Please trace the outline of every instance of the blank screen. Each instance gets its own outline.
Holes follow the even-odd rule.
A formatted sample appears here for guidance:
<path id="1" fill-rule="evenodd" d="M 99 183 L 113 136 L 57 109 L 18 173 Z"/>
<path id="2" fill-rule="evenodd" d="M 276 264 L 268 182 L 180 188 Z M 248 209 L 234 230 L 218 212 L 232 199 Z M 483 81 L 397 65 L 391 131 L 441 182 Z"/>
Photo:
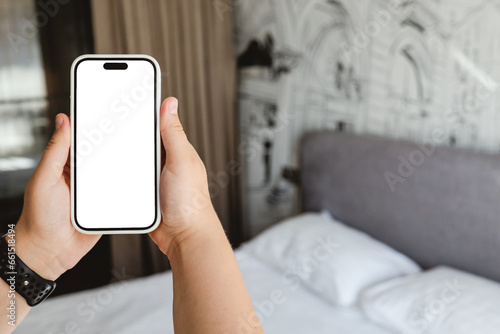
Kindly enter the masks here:
<path id="1" fill-rule="evenodd" d="M 74 161 L 75 167 L 74 174 L 75 218 L 76 222 L 81 228 L 89 230 L 102 229 L 144 229 L 152 226 L 157 218 L 156 173 L 156 130 L 155 91 L 156 71 L 154 66 L 149 60 L 127 59 L 106 60 L 88 59 L 79 63 L 75 69 L 75 99 L 74 120 L 75 124 Z M 103 66 L 112 62 L 122 64 L 126 63 L 126 70 L 121 66 Z"/>

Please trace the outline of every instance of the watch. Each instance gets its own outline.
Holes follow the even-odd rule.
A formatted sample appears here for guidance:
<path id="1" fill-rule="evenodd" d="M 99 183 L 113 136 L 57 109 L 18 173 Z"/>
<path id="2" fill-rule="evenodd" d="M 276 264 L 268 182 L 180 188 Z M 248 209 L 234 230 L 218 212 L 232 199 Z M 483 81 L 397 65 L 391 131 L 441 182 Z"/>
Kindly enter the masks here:
<path id="1" fill-rule="evenodd" d="M 0 276 L 10 287 L 10 289 L 15 291 L 15 293 L 21 295 L 26 301 L 28 305 L 32 307 L 37 305 L 44 301 L 54 290 L 56 286 L 55 282 L 45 279 L 29 268 L 15 253 L 12 246 L 11 248 L 3 235 L 0 239 Z"/>

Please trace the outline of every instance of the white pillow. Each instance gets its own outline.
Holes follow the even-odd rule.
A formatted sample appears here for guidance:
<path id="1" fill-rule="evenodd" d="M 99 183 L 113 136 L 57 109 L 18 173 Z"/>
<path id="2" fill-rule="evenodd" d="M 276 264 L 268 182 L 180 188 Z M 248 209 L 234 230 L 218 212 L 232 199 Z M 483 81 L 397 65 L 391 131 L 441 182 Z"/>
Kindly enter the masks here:
<path id="1" fill-rule="evenodd" d="M 396 277 L 420 271 L 417 264 L 397 251 L 363 233 L 334 220 L 327 214 L 318 214 L 308 213 L 289 219 L 269 229 L 245 245 L 243 249 L 249 252 L 259 259 L 272 265 L 283 271 L 282 281 L 294 291 L 304 285 L 316 292 L 335 305 L 347 306 L 355 303 L 361 290 L 371 285 Z"/>
<path id="2" fill-rule="evenodd" d="M 399 333 L 410 334 L 422 333 L 429 334 L 500 334 L 500 284 L 448 267 L 439 267 L 430 271 L 392 280 L 372 287 L 363 292 L 360 302 L 367 316 L 373 321 Z"/>

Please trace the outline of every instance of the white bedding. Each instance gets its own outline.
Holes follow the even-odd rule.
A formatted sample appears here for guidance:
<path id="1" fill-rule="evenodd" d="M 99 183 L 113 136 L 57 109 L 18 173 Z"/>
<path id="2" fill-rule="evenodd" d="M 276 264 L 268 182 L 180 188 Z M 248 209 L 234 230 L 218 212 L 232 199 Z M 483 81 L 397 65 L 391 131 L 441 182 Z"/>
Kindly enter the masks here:
<path id="1" fill-rule="evenodd" d="M 418 272 L 421 270 L 415 262 L 403 254 L 362 232 L 337 221 L 326 213 L 305 213 L 285 220 L 273 226 L 245 244 L 242 249 L 283 272 L 282 276 L 291 286 L 300 284 L 319 294 L 332 305 L 341 306 L 351 306 L 355 305 L 362 290 L 380 282 Z"/>
<path id="2" fill-rule="evenodd" d="M 46 334 L 79 333 L 135 334 L 140 333 L 160 334 L 173 333 L 172 318 L 172 274 L 168 272 L 123 283 L 117 283 L 101 288 L 50 299 L 32 310 L 28 316 L 15 332 L 15 334 L 41 333 Z M 236 255 L 251 297 L 260 316 L 266 333 L 271 334 L 285 333 L 290 334 L 300 333 L 333 334 L 386 334 L 391 333 L 365 319 L 358 309 L 353 307 L 335 307 L 302 285 L 297 288 L 283 280 L 283 274 L 274 268 L 262 262 L 243 250 L 238 250 Z"/>

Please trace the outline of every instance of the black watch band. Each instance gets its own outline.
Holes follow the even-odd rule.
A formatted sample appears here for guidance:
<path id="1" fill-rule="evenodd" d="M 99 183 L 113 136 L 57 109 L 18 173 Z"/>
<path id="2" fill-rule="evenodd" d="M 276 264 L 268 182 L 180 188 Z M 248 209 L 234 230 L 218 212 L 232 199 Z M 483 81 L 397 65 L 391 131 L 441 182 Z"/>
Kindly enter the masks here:
<path id="1" fill-rule="evenodd" d="M 30 269 L 14 252 L 5 239 L 5 235 L 0 238 L 0 277 L 9 285 L 11 290 L 15 286 L 15 293 L 21 295 L 31 307 L 38 305 L 48 297 L 54 290 L 56 286 L 56 283 L 45 279 Z"/>

